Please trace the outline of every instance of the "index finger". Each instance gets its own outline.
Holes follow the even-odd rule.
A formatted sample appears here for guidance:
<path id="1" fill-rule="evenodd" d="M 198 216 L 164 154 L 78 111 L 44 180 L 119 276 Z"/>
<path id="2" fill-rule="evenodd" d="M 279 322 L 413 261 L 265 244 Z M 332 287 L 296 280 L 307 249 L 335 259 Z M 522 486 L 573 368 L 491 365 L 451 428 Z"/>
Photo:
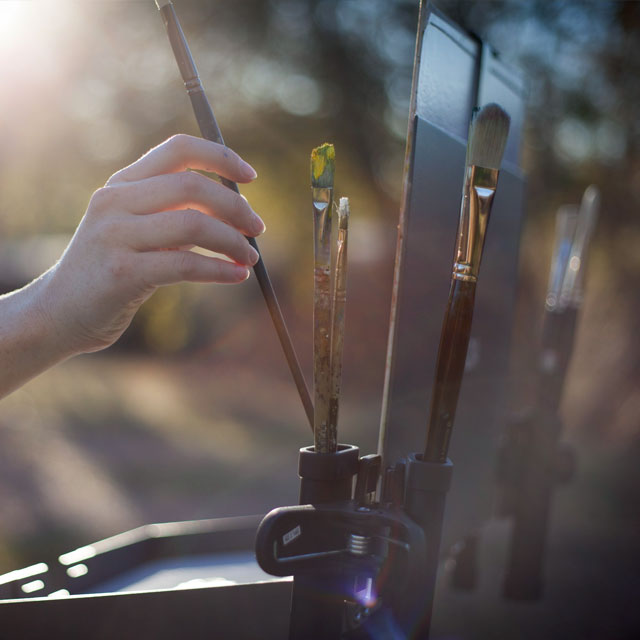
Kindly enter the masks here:
<path id="1" fill-rule="evenodd" d="M 196 169 L 215 173 L 236 182 L 249 182 L 257 177 L 255 170 L 236 153 L 224 145 L 200 138 L 183 134 L 177 134 L 152 149 L 136 161 L 113 175 L 108 181 L 107 185 L 125 182 L 134 182 L 158 175 L 185 171 L 187 169 Z"/>

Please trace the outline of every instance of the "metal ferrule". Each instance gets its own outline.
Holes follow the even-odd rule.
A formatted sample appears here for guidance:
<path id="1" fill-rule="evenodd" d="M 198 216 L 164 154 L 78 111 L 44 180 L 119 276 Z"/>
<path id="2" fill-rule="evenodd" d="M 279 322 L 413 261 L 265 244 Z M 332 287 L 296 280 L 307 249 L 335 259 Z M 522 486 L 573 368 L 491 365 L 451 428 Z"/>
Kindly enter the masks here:
<path id="1" fill-rule="evenodd" d="M 333 188 L 312 188 L 312 198 L 314 214 L 314 236 L 315 256 L 329 259 L 330 255 L 331 227 L 331 206 L 333 198 Z"/>
<path id="2" fill-rule="evenodd" d="M 583 218 L 578 224 L 568 260 L 565 273 L 560 292 L 560 303 L 563 307 L 580 308 L 583 296 L 583 286 L 587 256 L 596 220 L 596 213 L 594 208 L 582 214 Z"/>
<path id="3" fill-rule="evenodd" d="M 577 206 L 568 205 L 560 208 L 557 213 L 556 219 L 555 242 L 545 302 L 545 307 L 548 312 L 562 312 L 567 305 L 561 304 L 561 291 L 571 254 L 572 244 L 576 228 L 577 216 Z"/>
<path id="4" fill-rule="evenodd" d="M 453 278 L 465 281 L 476 282 L 478 275 L 490 212 L 497 185 L 499 170 L 486 168 L 473 165 L 466 169 L 465 180 L 458 232 L 454 256 Z"/>
<path id="5" fill-rule="evenodd" d="M 337 244 L 336 257 L 336 265 L 337 263 L 335 286 L 335 298 L 338 302 L 345 303 L 346 301 L 346 285 L 347 267 L 346 263 L 347 241 L 347 231 L 341 228 L 339 231 Z"/>

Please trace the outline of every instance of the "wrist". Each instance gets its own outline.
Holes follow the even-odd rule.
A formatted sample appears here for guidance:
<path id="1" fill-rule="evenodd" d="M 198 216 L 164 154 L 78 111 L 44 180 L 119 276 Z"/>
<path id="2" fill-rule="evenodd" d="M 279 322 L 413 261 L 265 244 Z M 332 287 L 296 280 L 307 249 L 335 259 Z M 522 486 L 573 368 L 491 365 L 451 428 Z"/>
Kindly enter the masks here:
<path id="1" fill-rule="evenodd" d="M 25 312 L 28 316 L 33 328 L 31 340 L 39 345 L 46 359 L 55 364 L 81 352 L 76 346 L 68 320 L 64 318 L 63 308 L 64 304 L 60 295 L 56 292 L 55 280 L 57 264 L 31 283 L 23 291 L 27 294 L 25 298 Z"/>
<path id="2" fill-rule="evenodd" d="M 34 376 L 51 366 L 72 356 L 74 352 L 60 325 L 52 316 L 47 301 L 50 272 L 47 272 L 21 289 L 10 294 L 2 299 L 3 307 L 4 328 L 0 337 L 4 347 L 12 352 L 16 358 L 15 367 L 19 370 L 34 370 Z"/>
<path id="3" fill-rule="evenodd" d="M 39 278 L 23 288 L 0 298 L 0 315 L 3 321 L 0 327 L 0 353 L 3 363 L 0 373 L 0 397 L 4 396 L 52 366 L 75 354 L 54 322 L 49 318 L 46 310 L 45 297 L 48 273 Z"/>

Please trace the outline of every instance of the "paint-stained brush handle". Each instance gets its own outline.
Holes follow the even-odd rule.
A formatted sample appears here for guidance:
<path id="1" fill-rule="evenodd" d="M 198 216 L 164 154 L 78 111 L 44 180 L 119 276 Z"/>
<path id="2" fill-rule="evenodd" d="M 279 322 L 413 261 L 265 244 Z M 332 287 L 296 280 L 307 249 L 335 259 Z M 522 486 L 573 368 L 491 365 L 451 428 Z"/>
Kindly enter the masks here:
<path id="1" fill-rule="evenodd" d="M 349 199 L 345 197 L 341 197 L 339 203 L 338 211 L 339 225 L 335 267 L 335 271 L 332 310 L 331 359 L 331 392 L 329 404 L 329 427 L 332 432 L 337 433 L 342 374 L 342 369 L 345 323 L 345 312 L 347 288 L 348 229 L 350 212 Z"/>
<path id="2" fill-rule="evenodd" d="M 165 25 L 171 46 L 193 108 L 196 119 L 202 135 L 206 139 L 221 144 L 225 144 L 212 109 L 204 91 L 198 72 L 171 1 L 155 0 Z M 265 265 L 261 256 L 253 269 L 270 314 L 303 405 L 307 418 L 313 430 L 313 403 L 282 313 Z M 239 194 L 239 189 L 235 182 L 221 177 L 222 184 Z M 260 253 L 256 240 L 252 237 L 248 237 L 249 244 Z"/>

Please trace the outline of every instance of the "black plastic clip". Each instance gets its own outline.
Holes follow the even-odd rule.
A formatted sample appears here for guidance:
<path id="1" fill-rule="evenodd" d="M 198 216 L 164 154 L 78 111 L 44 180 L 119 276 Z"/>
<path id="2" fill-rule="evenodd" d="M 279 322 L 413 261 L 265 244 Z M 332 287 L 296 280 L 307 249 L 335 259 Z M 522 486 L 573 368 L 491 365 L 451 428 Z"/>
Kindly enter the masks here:
<path id="1" fill-rule="evenodd" d="M 420 571 L 424 561 L 425 543 L 423 530 L 399 509 L 363 506 L 353 501 L 330 504 L 293 506 L 275 509 L 265 516 L 257 532 L 256 545 L 256 557 L 261 568 L 268 573 L 276 576 L 338 574 L 372 579 L 370 598 L 375 599 L 384 592 L 397 594 L 402 592 L 410 582 L 415 571 Z M 359 597 L 353 584 L 346 580 L 342 596 L 345 600 L 357 602 Z"/>

